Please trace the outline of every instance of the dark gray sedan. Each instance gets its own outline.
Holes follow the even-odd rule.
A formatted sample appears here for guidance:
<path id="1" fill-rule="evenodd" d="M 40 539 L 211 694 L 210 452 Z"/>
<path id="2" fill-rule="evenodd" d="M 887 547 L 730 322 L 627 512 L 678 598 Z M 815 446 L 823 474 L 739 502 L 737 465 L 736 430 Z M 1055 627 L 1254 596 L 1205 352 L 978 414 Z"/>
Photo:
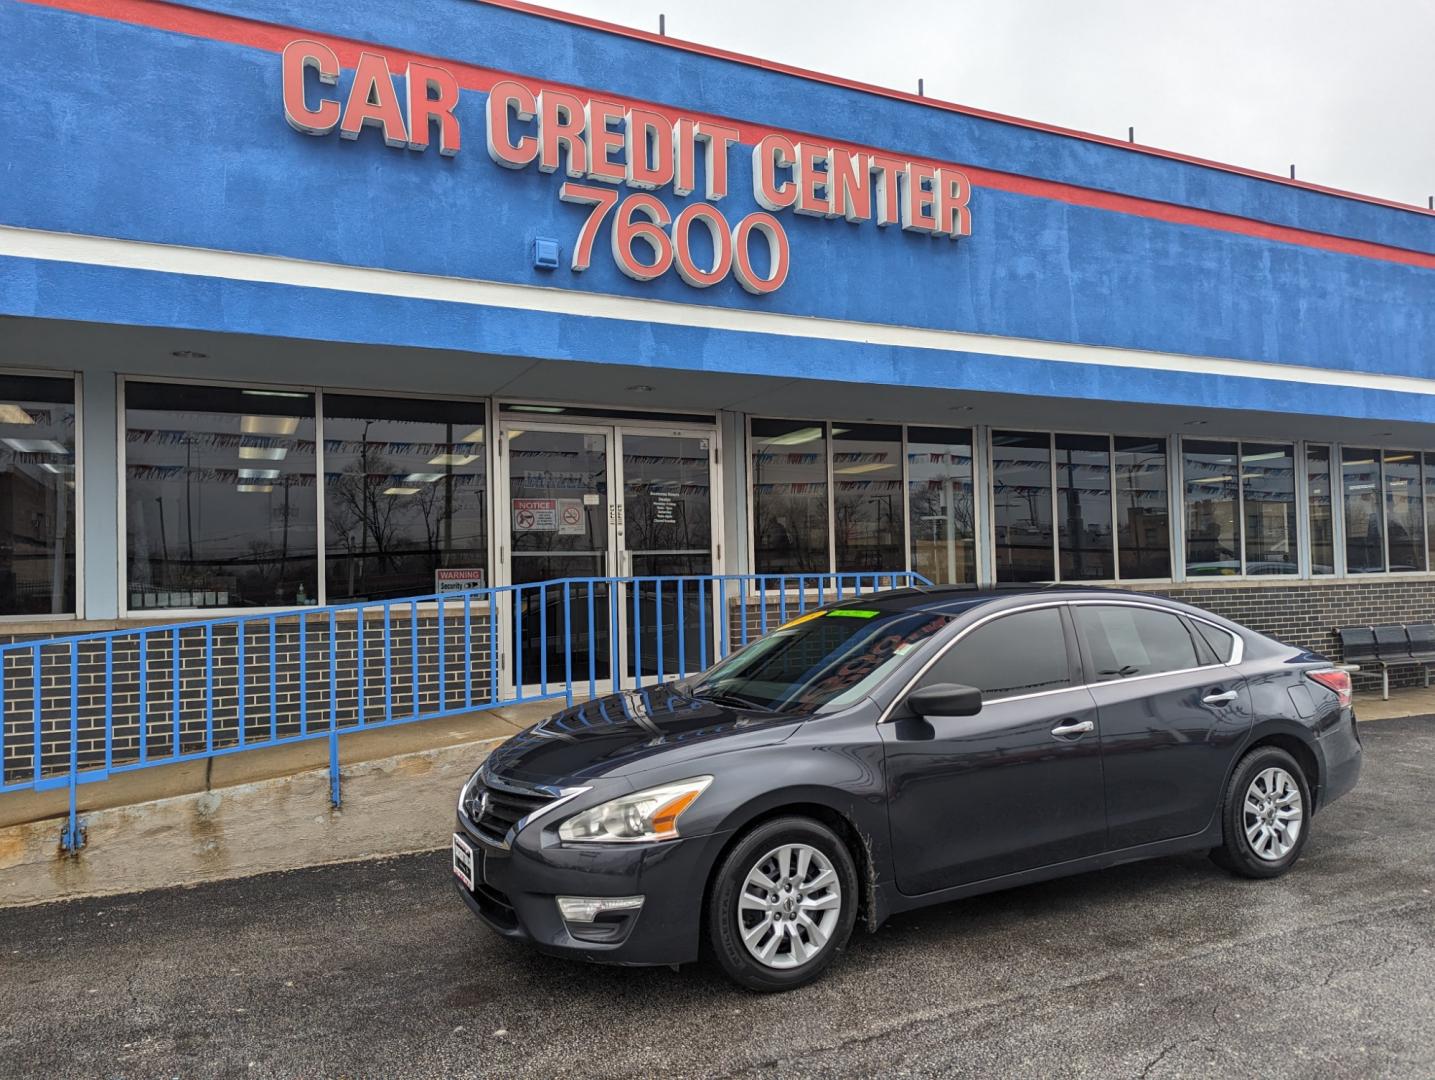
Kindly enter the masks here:
<path id="1" fill-rule="evenodd" d="M 811 981 L 842 951 L 857 921 L 873 930 L 894 912 L 1139 859 L 1205 849 L 1225 869 L 1252 878 L 1278 877 L 1297 861 L 1317 812 L 1355 786 L 1362 761 L 1348 674 L 1326 660 L 1195 608 L 1145 595 L 1109 590 L 1049 588 L 1023 591 L 903 590 L 834 605 L 798 618 L 687 682 L 610 695 L 558 713 L 499 747 L 462 789 L 453 844 L 455 878 L 463 900 L 495 931 L 550 952 L 621 964 L 681 964 L 708 950 L 730 977 L 755 990 L 782 990 Z"/>

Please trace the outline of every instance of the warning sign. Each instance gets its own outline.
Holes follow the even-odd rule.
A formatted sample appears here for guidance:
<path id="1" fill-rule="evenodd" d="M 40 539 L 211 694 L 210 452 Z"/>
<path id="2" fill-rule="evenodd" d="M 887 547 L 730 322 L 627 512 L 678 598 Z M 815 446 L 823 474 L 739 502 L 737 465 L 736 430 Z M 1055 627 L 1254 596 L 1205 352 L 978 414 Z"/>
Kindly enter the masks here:
<path id="1" fill-rule="evenodd" d="M 435 593 L 440 594 L 483 588 L 485 584 L 485 571 L 481 568 L 443 568 L 435 570 Z"/>
<path id="2" fill-rule="evenodd" d="M 587 524 L 582 502 L 576 499 L 563 499 L 558 501 L 558 531 L 560 535 L 585 535 L 587 531 Z"/>
<path id="3" fill-rule="evenodd" d="M 555 532 L 558 528 L 558 500 L 550 499 L 512 499 L 513 532 Z"/>

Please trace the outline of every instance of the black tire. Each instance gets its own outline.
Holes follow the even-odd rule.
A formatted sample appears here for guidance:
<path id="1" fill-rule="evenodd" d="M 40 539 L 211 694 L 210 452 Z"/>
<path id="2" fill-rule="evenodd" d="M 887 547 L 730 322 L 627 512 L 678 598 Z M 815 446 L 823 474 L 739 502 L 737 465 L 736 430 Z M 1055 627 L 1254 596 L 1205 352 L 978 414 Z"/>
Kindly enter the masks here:
<path id="1" fill-rule="evenodd" d="M 710 942 L 718 963 L 728 978 L 749 989 L 762 992 L 787 991 L 814 981 L 845 948 L 854 926 L 859 901 L 858 880 L 853 858 L 842 839 L 828 827 L 810 818 L 791 816 L 768 821 L 755 827 L 732 848 L 714 873 L 706 915 Z M 774 933 L 779 940 L 773 960 L 792 964 L 781 969 L 758 960 L 744 942 L 740 927 L 739 905 L 750 872 L 759 867 L 768 856 L 787 845 L 805 845 L 825 857 L 835 875 L 840 904 L 830 922 L 824 912 L 811 913 L 825 928 L 825 940 L 810 957 L 798 963 L 792 953 L 793 945 L 772 924 L 757 943 L 767 942 Z M 793 921 L 783 932 L 800 937 L 797 948 L 812 949 L 810 933 L 802 920 L 808 913 L 768 916 L 749 911 L 740 917 L 755 924 L 779 916 Z M 817 858 L 810 861 L 806 881 L 817 881 Z M 831 897 L 832 889 L 819 887 L 813 895 Z M 802 883 L 797 883 L 795 896 L 802 896 Z M 779 891 L 776 895 L 784 898 L 789 894 Z"/>
<path id="2" fill-rule="evenodd" d="M 1213 862 L 1235 875 L 1255 879 L 1268 879 L 1284 875 L 1298 859 L 1309 836 L 1312 812 L 1312 803 L 1309 782 L 1302 768 L 1288 752 L 1273 746 L 1263 746 L 1252 750 L 1240 760 L 1227 786 L 1222 804 L 1223 845 L 1209 852 Z M 1298 833 L 1289 849 L 1277 857 L 1271 857 L 1274 851 L 1268 848 L 1264 857 L 1248 836 L 1248 825 L 1258 824 L 1254 818 L 1247 819 L 1247 796 L 1255 779 L 1273 769 L 1282 770 L 1293 780 L 1299 791 L 1301 816 Z"/>

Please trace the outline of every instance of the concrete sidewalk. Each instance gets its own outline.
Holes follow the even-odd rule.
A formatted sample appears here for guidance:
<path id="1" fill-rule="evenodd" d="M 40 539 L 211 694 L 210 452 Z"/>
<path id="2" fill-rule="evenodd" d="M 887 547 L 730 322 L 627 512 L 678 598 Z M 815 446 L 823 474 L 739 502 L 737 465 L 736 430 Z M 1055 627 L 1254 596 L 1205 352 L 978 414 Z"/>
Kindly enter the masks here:
<path id="1" fill-rule="evenodd" d="M 198 760 L 115 774 L 104 782 L 81 785 L 77 792 L 79 811 L 85 813 L 246 784 L 327 768 L 329 748 L 325 737 L 306 742 L 228 754 L 206 760 Z M 344 734 L 339 739 L 341 767 L 423 751 L 507 737 L 563 707 L 562 699 L 507 706 Z M 21 791 L 0 796 L 0 828 L 68 814 L 68 790 L 61 789 L 42 792 Z"/>

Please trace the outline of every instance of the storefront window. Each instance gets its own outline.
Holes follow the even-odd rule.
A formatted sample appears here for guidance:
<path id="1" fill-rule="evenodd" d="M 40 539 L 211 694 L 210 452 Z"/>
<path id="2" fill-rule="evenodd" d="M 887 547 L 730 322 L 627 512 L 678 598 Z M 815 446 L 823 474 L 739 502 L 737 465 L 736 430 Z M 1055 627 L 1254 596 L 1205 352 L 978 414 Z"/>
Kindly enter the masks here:
<path id="1" fill-rule="evenodd" d="M 1051 444 L 1049 435 L 1012 432 L 994 432 L 992 436 L 992 474 L 996 577 L 998 582 L 1034 582 L 1055 580 L 1052 510 Z"/>
<path id="2" fill-rule="evenodd" d="M 823 422 L 753 419 L 752 423 L 753 525 L 755 570 L 763 574 L 820 573 L 829 571 L 827 456 L 826 426 Z"/>
<path id="3" fill-rule="evenodd" d="M 837 571 L 864 573 L 897 570 L 904 565 L 902 546 L 902 502 L 901 427 L 895 425 L 851 424 L 832 428 L 833 520 Z"/>
<path id="4" fill-rule="evenodd" d="M 0 375 L 0 615 L 49 615 L 75 612 L 75 496 L 77 478 L 75 448 L 75 383 L 73 379 Z"/>
<path id="5" fill-rule="evenodd" d="M 1426 515 L 1425 519 L 1428 562 L 1427 566 L 1435 568 L 1435 453 L 1426 452 L 1424 456 L 1424 483 Z"/>
<path id="6" fill-rule="evenodd" d="M 1294 450 L 1291 445 L 1252 443 L 1242 443 L 1241 448 L 1241 478 L 1244 513 L 1245 573 L 1251 575 L 1296 574 L 1298 570 Z"/>
<path id="7" fill-rule="evenodd" d="M 1171 568 L 1166 443 L 1164 439 L 1117 436 L 1114 441 L 1114 465 L 1116 492 L 1117 538 L 1120 574 L 1123 579 L 1170 578 Z"/>
<path id="8" fill-rule="evenodd" d="M 1306 447 L 1307 491 L 1311 545 L 1311 573 L 1315 575 L 1329 575 L 1335 573 L 1335 548 L 1330 447 L 1311 445 Z"/>
<path id="9" fill-rule="evenodd" d="M 1186 568 L 1189 577 L 1236 575 L 1241 574 L 1241 555 L 1239 533 L 1239 486 L 1236 443 L 1182 440 L 1182 459 L 1185 499 Z"/>
<path id="10" fill-rule="evenodd" d="M 1379 450 L 1342 447 L 1342 486 L 1344 501 L 1345 535 L 1347 572 L 1351 574 L 1384 571 L 1386 566 L 1382 517 L 1381 480 Z"/>
<path id="11" fill-rule="evenodd" d="M 325 393 L 324 402 L 325 527 L 327 599 L 330 603 L 420 595 L 438 591 L 435 570 L 466 571 L 465 584 L 486 581 L 487 552 L 486 533 L 485 412 L 482 404 Z"/>
<path id="12" fill-rule="evenodd" d="M 1392 573 L 1425 570 L 1425 545 L 1422 497 L 1420 455 L 1413 451 L 1384 451 L 1383 466 L 1389 563 Z"/>
<path id="13" fill-rule="evenodd" d="M 975 535 L 971 431 L 962 429 L 908 427 L 907 436 L 909 526 L 912 570 L 939 584 L 970 584 L 976 582 Z"/>
<path id="14" fill-rule="evenodd" d="M 126 524 L 128 601 L 131 609 L 292 606 L 318 603 L 317 511 L 314 397 L 311 393 L 129 382 L 126 386 Z"/>
<path id="15" fill-rule="evenodd" d="M 1056 434 L 1055 439 L 1058 537 L 1061 579 L 1065 581 L 1086 580 L 1109 580 L 1115 576 L 1112 518 L 1110 444 L 1106 436 Z"/>

